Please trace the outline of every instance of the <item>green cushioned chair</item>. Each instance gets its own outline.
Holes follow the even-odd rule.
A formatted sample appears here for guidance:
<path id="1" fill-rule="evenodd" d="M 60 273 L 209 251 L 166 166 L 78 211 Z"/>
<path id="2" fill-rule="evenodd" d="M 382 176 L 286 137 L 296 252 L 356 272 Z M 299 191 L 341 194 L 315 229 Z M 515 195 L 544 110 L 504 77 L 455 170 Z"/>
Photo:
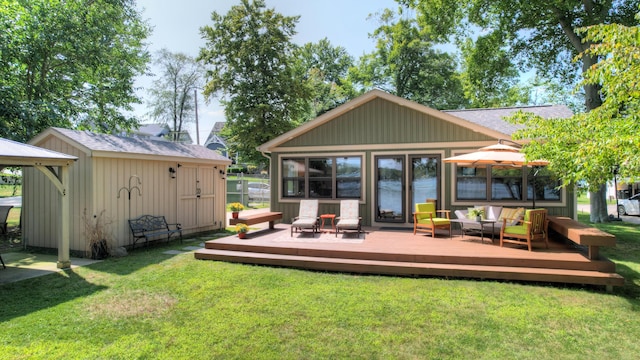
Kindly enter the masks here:
<path id="1" fill-rule="evenodd" d="M 414 219 L 414 236 L 417 231 L 430 232 L 433 238 L 435 236 L 435 229 L 449 229 L 449 237 L 451 237 L 451 233 L 450 210 L 436 210 L 436 206 L 435 203 L 430 202 L 428 203 L 415 203 L 415 212 L 413 213 Z M 439 213 L 441 217 L 437 217 Z"/>
<path id="2" fill-rule="evenodd" d="M 529 251 L 532 251 L 532 241 L 544 241 L 547 249 L 549 247 L 548 242 L 548 228 L 547 209 L 530 209 L 525 212 L 524 220 L 518 220 L 518 224 L 514 225 L 507 225 L 507 221 L 511 221 L 514 219 L 503 219 L 503 223 L 500 234 L 500 246 L 502 247 L 504 243 L 527 244 Z"/>

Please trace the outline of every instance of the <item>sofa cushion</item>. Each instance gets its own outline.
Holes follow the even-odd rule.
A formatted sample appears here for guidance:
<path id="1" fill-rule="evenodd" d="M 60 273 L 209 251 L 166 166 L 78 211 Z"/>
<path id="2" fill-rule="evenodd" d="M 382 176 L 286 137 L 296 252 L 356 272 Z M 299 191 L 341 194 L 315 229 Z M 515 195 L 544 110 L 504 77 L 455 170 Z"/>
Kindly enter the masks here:
<path id="1" fill-rule="evenodd" d="M 488 206 L 486 211 L 487 215 L 487 219 L 492 220 L 498 220 L 498 219 L 503 208 L 501 207 L 503 206 Z"/>

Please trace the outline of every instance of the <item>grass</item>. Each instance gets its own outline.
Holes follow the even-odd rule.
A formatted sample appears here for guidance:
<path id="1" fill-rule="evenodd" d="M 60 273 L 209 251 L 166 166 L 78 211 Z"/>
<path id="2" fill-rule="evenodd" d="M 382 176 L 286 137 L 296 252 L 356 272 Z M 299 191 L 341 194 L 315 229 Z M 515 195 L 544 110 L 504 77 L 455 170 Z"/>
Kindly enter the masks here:
<path id="1" fill-rule="evenodd" d="M 89 266 L 0 286 L 1 312 L 0 351 L 4 358 L 55 359 L 95 358 L 178 359 L 222 358 L 289 359 L 387 359 L 457 358 L 480 359 L 512 358 L 563 359 L 635 359 L 640 351 L 640 298 L 638 226 L 619 224 L 602 225 L 603 229 L 618 234 L 620 246 L 605 254 L 615 261 L 629 283 L 611 294 L 589 288 L 438 278 L 405 278 L 328 273 L 195 260 L 192 254 L 164 255 L 164 251 L 185 246 L 176 244 L 136 251 L 123 258 L 114 258 Z"/>
<path id="2" fill-rule="evenodd" d="M 6 185 L 2 184 L 1 186 L 0 184 L 0 198 L 5 197 L 20 196 L 22 195 L 21 190 L 22 190 L 21 186 L 14 187 L 14 185 Z"/>

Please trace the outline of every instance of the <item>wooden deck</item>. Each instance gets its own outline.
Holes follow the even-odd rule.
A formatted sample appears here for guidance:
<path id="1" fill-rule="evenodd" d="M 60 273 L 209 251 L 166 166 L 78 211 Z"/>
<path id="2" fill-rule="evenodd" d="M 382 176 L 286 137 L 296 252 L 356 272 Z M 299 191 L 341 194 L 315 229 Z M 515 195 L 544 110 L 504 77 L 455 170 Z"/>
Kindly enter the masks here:
<path id="1" fill-rule="evenodd" d="M 291 238 L 288 224 L 277 224 L 274 229 L 267 229 L 248 233 L 247 239 L 241 240 L 234 236 L 208 241 L 203 249 L 195 252 L 196 259 L 268 265 L 328 271 L 410 276 L 428 276 L 491 279 L 519 281 L 583 284 L 604 286 L 610 292 L 614 286 L 624 285 L 624 278 L 615 273 L 615 264 L 605 259 L 591 260 L 585 256 L 585 250 L 568 243 L 550 240 L 549 249 L 539 244 L 534 244 L 534 250 L 530 252 L 523 246 L 508 244 L 501 248 L 497 237 L 492 243 L 490 239 L 466 235 L 462 237 L 456 229 L 452 238 L 448 238 L 448 232 L 439 232 L 436 238 L 422 234 L 413 235 L 411 229 L 366 228 L 366 237 L 353 234 L 341 234 L 336 237 L 334 233 L 313 234 L 309 233 L 295 234 Z"/>

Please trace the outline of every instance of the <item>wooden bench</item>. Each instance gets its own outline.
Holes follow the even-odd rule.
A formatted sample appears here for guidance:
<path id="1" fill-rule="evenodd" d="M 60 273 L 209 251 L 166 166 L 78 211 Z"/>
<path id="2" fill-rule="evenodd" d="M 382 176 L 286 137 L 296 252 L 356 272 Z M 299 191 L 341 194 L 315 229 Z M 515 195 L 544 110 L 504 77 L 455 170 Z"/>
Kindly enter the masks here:
<path id="1" fill-rule="evenodd" d="M 135 219 L 128 220 L 129 225 L 133 235 L 133 244 L 132 248 L 134 248 L 138 240 L 145 239 L 145 245 L 148 245 L 150 238 L 154 238 L 166 235 L 168 242 L 173 234 L 178 234 L 180 238 L 180 242 L 182 243 L 182 233 L 181 224 L 168 224 L 164 216 L 143 215 Z"/>
<path id="2" fill-rule="evenodd" d="M 269 222 L 269 229 L 274 229 L 274 222 L 283 218 L 283 212 L 268 212 L 266 213 L 261 213 L 250 215 L 240 216 L 236 219 L 230 219 L 229 222 L 230 225 L 236 225 L 242 223 L 248 225 L 252 225 L 265 222 Z"/>
<path id="3" fill-rule="evenodd" d="M 595 260 L 599 258 L 599 250 L 600 246 L 616 246 L 616 239 L 614 235 L 605 232 L 593 227 L 588 226 L 570 218 L 566 217 L 549 216 L 549 226 L 552 230 L 577 244 L 587 246 L 588 250 L 588 259 Z"/>

